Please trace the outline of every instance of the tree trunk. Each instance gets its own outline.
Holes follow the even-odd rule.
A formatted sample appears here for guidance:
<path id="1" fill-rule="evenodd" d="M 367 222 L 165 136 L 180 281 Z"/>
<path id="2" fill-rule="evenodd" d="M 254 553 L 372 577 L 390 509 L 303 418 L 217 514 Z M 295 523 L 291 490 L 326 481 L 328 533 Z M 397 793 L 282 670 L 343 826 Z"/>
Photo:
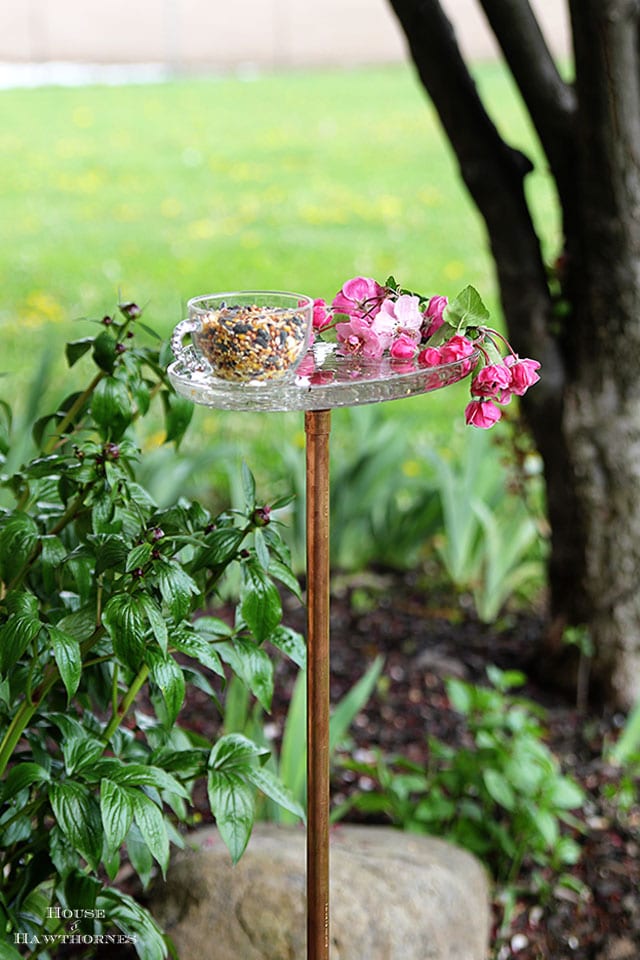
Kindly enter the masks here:
<path id="1" fill-rule="evenodd" d="M 624 707 L 640 693 L 640 494 L 640 220 L 640 72 L 638 68 L 638 3 L 634 0 L 571 0 L 576 60 L 575 88 L 560 79 L 527 0 L 480 0 L 525 101 L 554 177 L 563 218 L 565 245 L 559 278 L 570 315 L 558 317 L 522 186 L 529 162 L 503 142 L 487 115 L 460 54 L 454 33 L 437 0 L 390 0 L 407 37 L 420 78 L 431 97 L 459 161 L 462 176 L 486 223 L 510 336 L 518 353 L 542 360 L 542 380 L 522 403 L 544 462 L 552 540 L 549 573 L 552 624 L 545 659 L 554 671 L 569 651 L 560 639 L 565 624 L 587 624 L 596 648 L 592 674 L 602 692 Z"/>

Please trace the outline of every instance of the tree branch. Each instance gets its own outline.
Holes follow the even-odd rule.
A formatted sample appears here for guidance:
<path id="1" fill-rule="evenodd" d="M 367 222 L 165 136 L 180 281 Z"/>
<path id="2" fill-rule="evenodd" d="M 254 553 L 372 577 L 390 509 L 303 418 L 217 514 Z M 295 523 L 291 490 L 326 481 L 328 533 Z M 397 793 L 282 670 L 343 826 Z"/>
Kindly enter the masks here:
<path id="1" fill-rule="evenodd" d="M 574 89 L 562 79 L 528 0 L 479 0 L 525 103 L 556 181 L 562 204 L 574 194 L 572 173 L 574 152 L 573 133 L 577 105 Z"/>

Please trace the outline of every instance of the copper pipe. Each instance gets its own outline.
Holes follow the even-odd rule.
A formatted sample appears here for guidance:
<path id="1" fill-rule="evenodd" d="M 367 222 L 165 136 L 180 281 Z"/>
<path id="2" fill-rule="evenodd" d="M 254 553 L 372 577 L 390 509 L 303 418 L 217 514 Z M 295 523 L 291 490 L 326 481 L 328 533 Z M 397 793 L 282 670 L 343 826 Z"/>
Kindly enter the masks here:
<path id="1" fill-rule="evenodd" d="M 329 770 L 329 620 L 330 610 L 329 587 L 329 440 L 331 415 L 329 409 L 305 412 L 306 466 L 307 603 L 307 954 L 308 960 L 329 960 L 329 817 L 330 795 Z"/>

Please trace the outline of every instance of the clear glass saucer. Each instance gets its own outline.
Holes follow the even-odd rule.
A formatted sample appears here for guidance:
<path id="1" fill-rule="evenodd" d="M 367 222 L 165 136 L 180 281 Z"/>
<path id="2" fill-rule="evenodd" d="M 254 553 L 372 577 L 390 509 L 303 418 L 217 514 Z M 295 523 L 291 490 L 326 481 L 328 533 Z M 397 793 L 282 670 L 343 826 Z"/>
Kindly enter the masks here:
<path id="1" fill-rule="evenodd" d="M 168 376 L 177 393 L 197 404 L 219 409 L 270 411 L 317 410 L 359 405 L 404 398 L 429 392 L 459 381 L 469 375 L 478 364 L 479 350 L 466 358 L 450 363 L 427 367 L 419 365 L 416 360 L 395 360 L 389 357 L 373 360 L 341 354 L 337 344 L 317 341 L 309 350 L 296 373 L 288 380 L 236 383 L 217 378 L 204 369 L 192 370 L 184 359 L 172 363 L 168 368 Z M 192 345 L 183 352 L 194 351 Z"/>

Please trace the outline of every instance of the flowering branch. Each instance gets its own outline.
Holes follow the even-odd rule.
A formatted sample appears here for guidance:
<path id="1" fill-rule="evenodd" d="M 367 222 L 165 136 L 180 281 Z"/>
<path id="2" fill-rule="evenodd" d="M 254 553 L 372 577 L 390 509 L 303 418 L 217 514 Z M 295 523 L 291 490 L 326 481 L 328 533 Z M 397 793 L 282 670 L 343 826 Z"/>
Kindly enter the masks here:
<path id="1" fill-rule="evenodd" d="M 512 396 L 522 396 L 528 388 L 539 380 L 539 362 L 531 359 L 521 359 L 501 333 L 486 325 L 489 313 L 477 291 L 469 285 L 452 301 L 441 295 L 426 296 L 404 289 L 390 276 L 382 286 L 375 279 L 358 276 L 345 282 L 330 305 L 323 299 L 314 300 L 313 323 L 315 333 L 322 335 L 334 330 L 340 353 L 373 361 L 389 355 L 394 361 L 409 361 L 426 368 L 457 362 L 478 353 L 481 365 L 471 381 L 471 400 L 465 411 L 466 423 L 481 428 L 489 428 L 501 418 L 501 406 L 510 402 Z M 472 370 L 471 363 L 464 373 Z"/>

